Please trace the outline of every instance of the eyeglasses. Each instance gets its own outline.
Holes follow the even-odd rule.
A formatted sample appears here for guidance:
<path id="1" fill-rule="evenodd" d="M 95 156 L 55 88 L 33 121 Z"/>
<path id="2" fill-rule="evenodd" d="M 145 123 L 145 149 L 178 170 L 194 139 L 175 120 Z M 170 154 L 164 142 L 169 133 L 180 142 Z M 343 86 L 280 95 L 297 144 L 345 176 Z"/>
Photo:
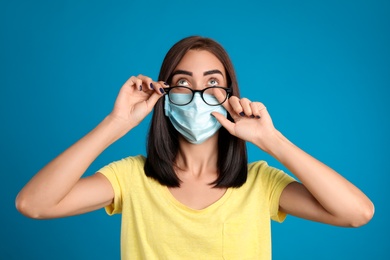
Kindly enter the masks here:
<path id="1" fill-rule="evenodd" d="M 200 93 L 201 97 L 205 103 L 211 106 L 215 106 L 220 105 L 225 102 L 231 93 L 232 89 L 218 86 L 208 87 L 202 90 L 194 90 L 188 87 L 182 86 L 172 86 L 174 87 L 164 88 L 164 89 L 167 94 L 170 101 L 171 102 L 176 105 L 183 106 L 189 104 L 193 100 L 195 93 Z"/>

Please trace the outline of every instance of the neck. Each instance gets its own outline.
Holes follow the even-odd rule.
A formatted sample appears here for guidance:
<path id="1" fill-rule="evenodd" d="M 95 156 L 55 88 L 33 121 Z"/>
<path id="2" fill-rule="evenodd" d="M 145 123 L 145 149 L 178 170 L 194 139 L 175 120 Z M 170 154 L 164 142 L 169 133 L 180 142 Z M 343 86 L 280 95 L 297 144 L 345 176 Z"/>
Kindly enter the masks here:
<path id="1" fill-rule="evenodd" d="M 200 177 L 206 175 L 212 175 L 213 178 L 218 172 L 217 168 L 218 152 L 218 134 L 216 134 L 201 144 L 192 144 L 188 142 L 181 137 L 179 141 L 180 145 L 178 154 L 176 158 L 177 174 L 182 175 L 189 175 L 196 176 Z"/>

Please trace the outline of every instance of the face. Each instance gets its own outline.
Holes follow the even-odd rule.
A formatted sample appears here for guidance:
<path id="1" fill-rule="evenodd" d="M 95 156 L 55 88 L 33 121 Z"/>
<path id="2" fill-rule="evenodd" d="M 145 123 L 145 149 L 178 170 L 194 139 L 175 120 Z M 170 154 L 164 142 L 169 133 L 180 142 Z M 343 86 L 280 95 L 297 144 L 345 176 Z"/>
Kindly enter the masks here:
<path id="1" fill-rule="evenodd" d="M 227 87 L 226 73 L 223 65 L 216 56 L 209 52 L 204 50 L 189 50 L 184 56 L 180 62 L 174 70 L 172 79 L 171 86 L 186 86 L 191 88 L 195 90 L 201 90 L 207 87 L 216 86 Z"/>

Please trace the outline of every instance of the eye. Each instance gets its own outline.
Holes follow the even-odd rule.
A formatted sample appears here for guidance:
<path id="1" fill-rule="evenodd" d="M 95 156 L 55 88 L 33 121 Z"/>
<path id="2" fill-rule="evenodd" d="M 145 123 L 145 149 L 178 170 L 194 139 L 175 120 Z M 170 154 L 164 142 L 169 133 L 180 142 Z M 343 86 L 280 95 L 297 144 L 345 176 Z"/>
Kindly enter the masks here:
<path id="1" fill-rule="evenodd" d="M 187 80 L 185 79 L 181 79 L 177 80 L 177 81 L 176 85 L 179 86 L 188 86 L 189 85 Z"/>
<path id="2" fill-rule="evenodd" d="M 217 79 L 213 78 L 208 81 L 208 85 L 213 86 L 217 86 L 219 83 Z"/>

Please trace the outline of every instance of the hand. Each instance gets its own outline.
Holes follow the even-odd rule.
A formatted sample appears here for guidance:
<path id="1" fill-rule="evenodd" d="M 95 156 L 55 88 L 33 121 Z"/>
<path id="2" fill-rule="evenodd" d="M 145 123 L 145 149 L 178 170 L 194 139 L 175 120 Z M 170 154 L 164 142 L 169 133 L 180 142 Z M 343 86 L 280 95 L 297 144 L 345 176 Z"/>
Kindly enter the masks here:
<path id="1" fill-rule="evenodd" d="M 252 102 L 246 98 L 239 99 L 238 97 L 233 96 L 223 103 L 223 105 L 235 122 L 232 122 L 217 112 L 212 113 L 221 124 L 221 125 L 227 129 L 229 133 L 239 138 L 252 143 L 256 145 L 266 152 L 268 152 L 272 144 L 272 140 L 278 136 L 278 132 L 273 125 L 272 120 L 264 104 L 257 102 Z"/>
<path id="2" fill-rule="evenodd" d="M 121 88 L 117 97 L 113 110 L 110 115 L 112 117 L 124 123 L 130 129 L 138 125 L 152 110 L 159 98 L 165 94 L 163 88 L 166 87 L 166 83 L 162 82 L 156 82 L 144 75 L 140 75 L 136 76 L 133 76 L 128 79 Z"/>

